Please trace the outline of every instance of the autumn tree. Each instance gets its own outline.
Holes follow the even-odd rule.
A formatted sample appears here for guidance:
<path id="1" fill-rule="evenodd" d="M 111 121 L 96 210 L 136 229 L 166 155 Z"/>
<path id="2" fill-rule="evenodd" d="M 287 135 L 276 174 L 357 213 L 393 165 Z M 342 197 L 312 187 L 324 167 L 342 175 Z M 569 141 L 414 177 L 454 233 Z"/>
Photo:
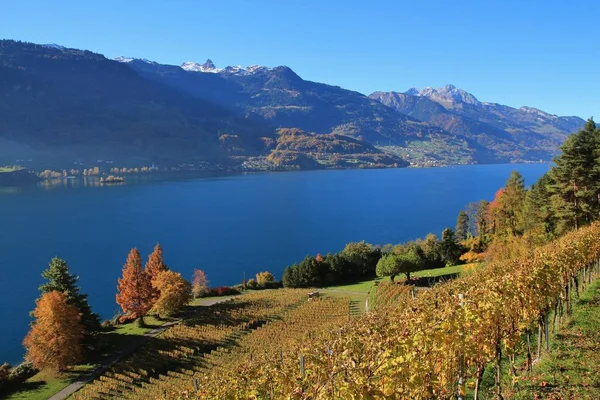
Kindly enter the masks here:
<path id="1" fill-rule="evenodd" d="M 118 281 L 118 293 L 116 297 L 116 301 L 121 307 L 125 315 L 122 320 L 141 318 L 143 324 L 143 317 L 152 307 L 154 291 L 151 283 L 150 276 L 142 269 L 140 252 L 134 247 L 130 252 L 123 268 L 123 275 Z"/>
<path id="2" fill-rule="evenodd" d="M 166 270 L 159 273 L 157 277 L 152 282 L 153 286 L 159 291 L 160 296 L 154 304 L 152 309 L 161 316 L 171 316 L 177 313 L 187 304 L 192 300 L 192 285 L 179 274 L 173 271 Z"/>
<path id="3" fill-rule="evenodd" d="M 87 294 L 80 293 L 80 289 L 76 284 L 79 278 L 75 275 L 70 273 L 68 265 L 65 260 L 55 257 L 50 261 L 48 269 L 44 270 L 41 276 L 48 281 L 39 287 L 42 295 L 50 292 L 57 291 L 65 294 L 67 298 L 67 302 L 77 308 L 81 314 L 81 321 L 88 332 L 93 332 L 100 329 L 100 320 L 98 315 L 92 312 L 87 299 Z"/>
<path id="4" fill-rule="evenodd" d="M 192 292 L 195 297 L 200 297 L 205 294 L 208 290 L 208 284 L 209 282 L 204 271 L 199 269 L 195 269 L 193 275 Z"/>
<path id="5" fill-rule="evenodd" d="M 256 281 L 259 286 L 264 287 L 274 283 L 275 282 L 275 278 L 273 274 L 272 273 L 268 271 L 264 271 L 256 274 Z M 318 260 L 317 258 L 317 262 L 319 262 Z"/>
<path id="6" fill-rule="evenodd" d="M 155 280 L 161 272 L 168 270 L 168 266 L 164 263 L 163 254 L 163 250 L 159 243 L 157 243 L 154 248 L 152 252 L 148 257 L 145 267 L 145 271 L 149 277 L 151 282 Z M 152 302 L 156 301 L 160 297 L 160 292 L 153 286 Z"/>
<path id="7" fill-rule="evenodd" d="M 44 293 L 38 301 L 33 314 L 35 320 L 23 343 L 27 351 L 26 359 L 32 362 L 36 369 L 47 369 L 57 372 L 62 370 L 81 361 L 83 350 L 82 342 L 84 335 L 84 327 L 81 321 L 81 316 L 77 307 L 68 303 L 67 294 L 56 291 Z"/>

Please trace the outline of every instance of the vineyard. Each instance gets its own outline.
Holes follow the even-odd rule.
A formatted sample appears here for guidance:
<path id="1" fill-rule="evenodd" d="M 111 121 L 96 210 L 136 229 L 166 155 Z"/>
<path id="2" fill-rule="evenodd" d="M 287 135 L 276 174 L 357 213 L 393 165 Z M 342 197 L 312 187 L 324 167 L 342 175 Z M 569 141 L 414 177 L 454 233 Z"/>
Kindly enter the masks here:
<path id="1" fill-rule="evenodd" d="M 173 328 L 76 394 L 77 399 L 143 398 L 150 399 L 389 399 L 450 399 L 469 394 L 470 398 L 483 398 L 481 382 L 486 371 L 494 377 L 493 394 L 487 389 L 484 397 L 509 398 L 519 381 L 548 350 L 550 333 L 571 310 L 571 300 L 600 275 L 600 225 L 596 224 L 568 234 L 546 246 L 533 249 L 527 257 L 500 264 L 487 264 L 467 276 L 417 292 L 410 287 L 381 283 L 369 298 L 369 311 L 357 318 L 349 318 L 349 301 L 338 298 L 324 298 L 307 301 L 305 291 L 277 290 L 246 295 L 235 301 L 212 308 Z"/>
<path id="2" fill-rule="evenodd" d="M 349 300 L 341 298 L 319 298 L 308 301 L 305 290 L 282 289 L 255 292 L 225 303 L 221 303 L 210 307 L 196 307 L 177 324 L 143 346 L 131 357 L 124 360 L 74 394 L 73 399 L 148 399 L 169 397 L 168 394 L 185 388 L 190 392 L 196 388 L 215 391 L 227 389 L 210 386 L 222 374 L 239 367 L 238 361 L 248 359 L 259 364 L 265 362 L 269 355 L 266 349 L 277 349 L 280 358 L 287 358 L 304 335 L 311 335 L 333 325 L 339 326 L 348 321 L 350 315 Z"/>
<path id="3" fill-rule="evenodd" d="M 462 396 L 468 391 L 471 397 L 482 398 L 481 383 L 485 369 L 492 371 L 496 382 L 493 395 L 497 398 L 510 397 L 511 385 L 518 385 L 519 376 L 526 374 L 549 347 L 549 332 L 571 308 L 571 299 L 600 274 L 600 225 L 596 224 L 568 234 L 546 246 L 532 250 L 528 257 L 501 264 L 489 264 L 464 277 L 411 296 L 410 291 L 394 294 L 402 298 L 401 307 L 386 306 L 346 323 L 343 327 L 320 332 L 295 345 L 289 357 L 279 357 L 277 347 L 264 343 L 265 358 L 260 362 L 250 357 L 240 357 L 230 369 L 221 368 L 217 374 L 206 373 L 197 390 L 179 388 L 162 394 L 163 398 L 185 398 L 212 399 L 233 398 L 279 399 L 286 398 L 311 399 L 356 399 L 377 398 L 416 399 L 448 399 Z"/>

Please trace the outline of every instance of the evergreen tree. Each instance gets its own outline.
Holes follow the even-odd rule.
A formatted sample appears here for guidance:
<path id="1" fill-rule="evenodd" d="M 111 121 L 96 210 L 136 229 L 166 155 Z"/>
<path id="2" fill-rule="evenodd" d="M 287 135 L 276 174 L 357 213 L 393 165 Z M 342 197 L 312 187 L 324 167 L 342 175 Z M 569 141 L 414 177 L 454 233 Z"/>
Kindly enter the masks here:
<path id="1" fill-rule="evenodd" d="M 551 207 L 557 221 L 557 233 L 561 234 L 570 229 L 577 229 L 582 225 L 590 222 L 597 217 L 600 210 L 599 204 L 600 188 L 600 168 L 598 163 L 599 159 L 600 145 L 599 134 L 593 119 L 589 119 L 583 129 L 567 138 L 561 147 L 561 155 L 555 159 L 555 165 L 550 172 L 552 183 L 548 185 L 548 190 L 551 194 Z"/>
<path id="2" fill-rule="evenodd" d="M 489 205 L 490 203 L 486 200 L 482 200 L 479 202 L 475 215 L 476 220 L 475 224 L 476 234 L 479 238 L 479 242 L 483 249 L 488 244 L 490 239 L 489 230 Z"/>
<path id="3" fill-rule="evenodd" d="M 100 329 L 100 323 L 99 316 L 91 311 L 87 298 L 87 294 L 80 293 L 80 289 L 76 284 L 79 278 L 75 275 L 70 273 L 68 265 L 65 260 L 55 257 L 50 261 L 48 269 L 43 271 L 42 275 L 47 281 L 38 288 L 44 294 L 56 291 L 65 294 L 67 299 L 68 304 L 75 306 L 81 314 L 81 321 L 88 332 L 93 332 Z"/>
<path id="4" fill-rule="evenodd" d="M 550 204 L 550 195 L 548 188 L 552 183 L 550 175 L 546 173 L 527 191 L 524 207 L 524 232 L 535 240 L 536 243 L 544 243 L 551 239 L 554 235 L 554 230 L 555 223 Z"/>
<path id="5" fill-rule="evenodd" d="M 465 211 L 461 210 L 458 215 L 455 230 L 456 234 L 456 238 L 459 242 L 466 240 L 469 235 L 469 217 Z"/>
<path id="6" fill-rule="evenodd" d="M 460 256 L 462 255 L 463 251 L 462 247 L 457 243 L 454 231 L 450 228 L 446 228 L 442 233 L 441 249 L 442 259 L 446 265 L 457 265 L 460 261 Z"/>

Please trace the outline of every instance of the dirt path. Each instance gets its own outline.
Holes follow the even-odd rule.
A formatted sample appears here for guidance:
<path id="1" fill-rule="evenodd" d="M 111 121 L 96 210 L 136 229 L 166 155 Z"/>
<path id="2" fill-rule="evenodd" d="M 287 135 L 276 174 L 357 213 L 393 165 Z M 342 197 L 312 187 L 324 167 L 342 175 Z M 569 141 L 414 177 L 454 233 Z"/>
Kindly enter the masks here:
<path id="1" fill-rule="evenodd" d="M 96 368 L 89 374 L 74 381 L 60 391 L 53 395 L 47 400 L 63 400 L 67 398 L 89 382 L 105 373 L 108 370 L 116 363 L 133 352 L 153 338 L 157 336 L 170 327 L 178 323 L 180 321 L 174 321 L 167 323 L 144 334 L 139 342 L 133 345 L 120 350 Z M 196 306 L 210 306 L 230 300 L 237 296 L 228 296 L 226 297 L 203 299 L 196 303 Z"/>

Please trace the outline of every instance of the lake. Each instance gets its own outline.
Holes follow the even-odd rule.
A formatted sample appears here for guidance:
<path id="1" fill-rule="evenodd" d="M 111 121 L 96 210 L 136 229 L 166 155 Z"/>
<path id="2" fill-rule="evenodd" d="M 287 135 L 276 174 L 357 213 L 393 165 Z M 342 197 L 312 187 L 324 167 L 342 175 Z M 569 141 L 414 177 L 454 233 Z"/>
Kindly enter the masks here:
<path id="1" fill-rule="evenodd" d="M 0 287 L 0 319 L 3 323 L 0 339 L 0 362 L 18 363 L 23 355 L 21 342 L 28 329 L 29 319 L 42 279 L 40 275 L 52 257 L 57 256 L 66 259 L 72 271 L 80 276 L 80 285 L 89 298 L 92 308 L 107 320 L 119 309 L 115 302 L 116 284 L 130 247 L 137 247 L 145 258 L 158 241 L 163 246 L 166 264 L 190 279 L 194 268 L 204 269 L 212 285 L 236 284 L 260 271 L 269 270 L 280 278 L 284 268 L 308 255 L 340 251 L 347 242 L 364 240 L 374 244 L 401 243 L 434 232 L 439 236 L 446 226 L 454 227 L 457 213 L 470 202 L 492 198 L 497 189 L 503 186 L 511 171 L 518 170 L 530 185 L 550 168 L 548 164 L 514 164 L 510 165 L 479 165 L 418 169 L 354 170 L 271 173 L 203 179 L 154 182 L 142 184 L 98 187 L 26 187 L 0 190 L 0 253 L 2 257 Z"/>

